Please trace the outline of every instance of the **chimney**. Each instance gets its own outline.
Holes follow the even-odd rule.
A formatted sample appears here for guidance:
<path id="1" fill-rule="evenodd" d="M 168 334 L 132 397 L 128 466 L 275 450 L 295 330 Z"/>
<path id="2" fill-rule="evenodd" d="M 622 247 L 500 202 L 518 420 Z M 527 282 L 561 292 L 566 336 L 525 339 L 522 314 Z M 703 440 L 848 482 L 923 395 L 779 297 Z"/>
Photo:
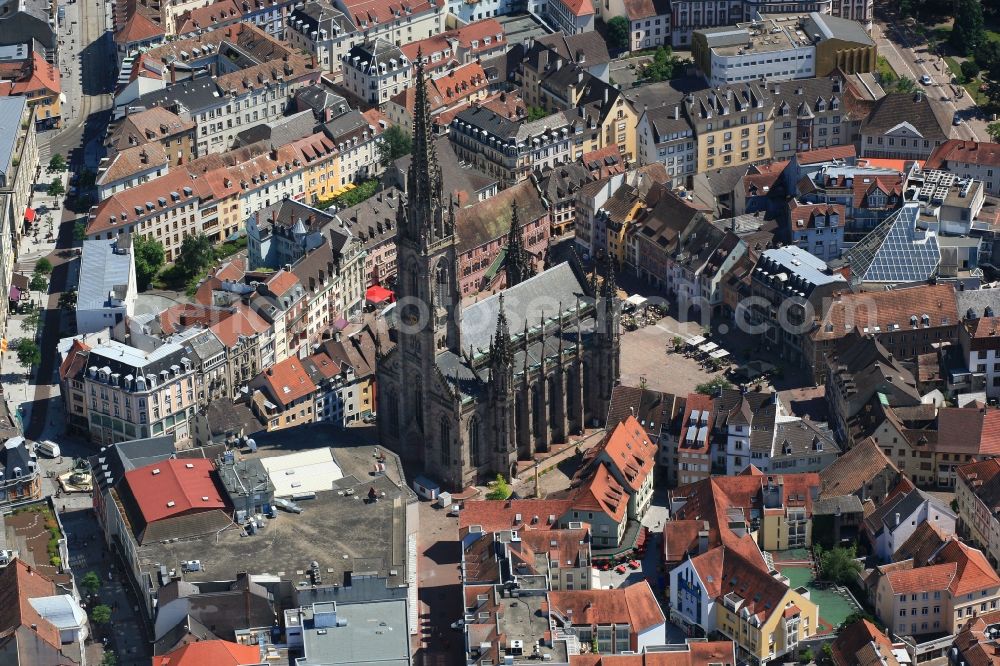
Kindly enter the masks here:
<path id="1" fill-rule="evenodd" d="M 899 512 L 895 512 L 895 526 L 899 527 L 900 523 L 901 517 Z"/>
<path id="2" fill-rule="evenodd" d="M 674 112 L 673 116 L 675 120 L 679 120 L 679 105 L 675 105 Z"/>
<path id="3" fill-rule="evenodd" d="M 607 87 L 605 87 L 604 92 L 604 104 L 607 104 L 609 100 L 609 91 Z"/>

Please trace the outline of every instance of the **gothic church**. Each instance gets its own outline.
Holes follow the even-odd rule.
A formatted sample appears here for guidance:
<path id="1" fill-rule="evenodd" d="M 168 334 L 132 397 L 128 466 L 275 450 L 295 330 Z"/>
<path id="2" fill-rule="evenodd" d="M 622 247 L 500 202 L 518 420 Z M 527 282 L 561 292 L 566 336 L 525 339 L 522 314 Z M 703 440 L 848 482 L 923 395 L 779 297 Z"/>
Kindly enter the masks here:
<path id="1" fill-rule="evenodd" d="M 516 473 L 516 460 L 525 460 L 589 426 L 603 424 L 619 373 L 619 318 L 613 273 L 610 269 L 600 288 L 595 274 L 588 280 L 577 263 L 564 262 L 533 275 L 530 258 L 519 244 L 520 233 L 515 209 L 506 259 L 506 290 L 462 308 L 459 286 L 454 203 L 443 201 L 444 186 L 430 131 L 431 125 L 423 67 L 418 61 L 413 130 L 413 154 L 407 177 L 408 202 L 397 211 L 397 302 L 387 317 L 392 348 L 378 350 L 377 380 L 378 430 L 380 442 L 406 459 L 423 462 L 426 473 L 453 490 L 486 482 L 499 472 L 509 479 Z"/>

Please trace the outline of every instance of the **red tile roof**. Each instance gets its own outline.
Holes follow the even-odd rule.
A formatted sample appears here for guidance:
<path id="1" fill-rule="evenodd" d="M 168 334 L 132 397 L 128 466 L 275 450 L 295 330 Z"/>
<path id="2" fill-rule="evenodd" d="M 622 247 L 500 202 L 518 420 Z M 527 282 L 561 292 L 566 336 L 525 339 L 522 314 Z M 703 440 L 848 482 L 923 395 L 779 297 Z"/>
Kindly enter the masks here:
<path id="1" fill-rule="evenodd" d="M 85 368 L 89 352 L 91 348 L 81 340 L 73 340 L 73 342 L 70 349 L 59 370 L 61 380 L 76 376 Z"/>
<path id="2" fill-rule="evenodd" d="M 718 600 L 729 594 L 736 594 L 745 601 L 745 608 L 753 615 L 759 615 L 761 620 L 765 620 L 774 612 L 784 612 L 785 608 L 781 603 L 790 589 L 787 585 L 773 577 L 762 557 L 748 558 L 733 548 L 722 546 L 690 559 L 697 574 L 709 597 Z"/>
<path id="3" fill-rule="evenodd" d="M 915 568 L 890 571 L 885 575 L 891 590 L 896 594 L 907 594 L 916 592 L 935 591 L 946 591 L 954 579 L 957 571 L 957 566 L 954 562 Z"/>
<path id="4" fill-rule="evenodd" d="M 680 487 L 671 492 L 673 500 L 686 499 L 685 503 L 674 512 L 673 519 L 678 520 L 701 520 L 709 522 L 709 548 L 724 544 L 733 549 L 741 538 L 730 528 L 728 512 L 734 509 L 742 511 L 748 522 L 750 514 L 762 507 L 761 494 L 770 481 L 780 479 L 784 487 L 785 508 L 794 507 L 805 507 L 807 516 L 811 516 L 813 493 L 818 491 L 821 484 L 818 473 L 805 473 L 778 475 L 764 475 L 757 469 L 751 466 L 735 477 L 714 477 Z"/>
<path id="5" fill-rule="evenodd" d="M 822 498 L 855 494 L 879 474 L 888 469 L 894 477 L 899 477 L 899 470 L 885 454 L 881 447 L 870 437 L 866 437 L 819 473 L 822 485 L 820 493 Z"/>
<path id="6" fill-rule="evenodd" d="M 261 663 L 260 647 L 250 645 L 242 645 L 222 640 L 208 640 L 188 644 L 161 656 L 154 657 L 152 666 L 247 666 Z"/>
<path id="7" fill-rule="evenodd" d="M 606 465 L 602 463 L 593 471 L 588 479 L 572 493 L 572 506 L 574 510 L 603 512 L 616 522 L 620 523 L 625 519 L 629 500 L 629 495 L 614 477 Z"/>
<path id="8" fill-rule="evenodd" d="M 828 147 L 796 153 L 795 159 L 799 165 L 804 165 L 815 164 L 835 160 L 847 160 L 857 157 L 857 150 L 853 143 L 849 145 Z"/>
<path id="9" fill-rule="evenodd" d="M 663 530 L 663 536 L 664 558 L 665 562 L 680 562 L 689 554 L 697 553 L 698 543 L 698 535 L 703 529 L 707 529 L 706 522 L 701 520 L 669 520 L 664 523 Z"/>
<path id="10" fill-rule="evenodd" d="M 922 315 L 929 315 L 931 327 L 957 325 L 959 321 L 954 287 L 950 283 L 899 288 L 888 291 L 874 291 L 859 293 L 846 293 L 836 296 L 825 317 L 812 335 L 816 340 L 839 339 L 850 333 L 852 329 L 845 326 L 859 321 L 870 327 L 878 326 L 884 331 L 891 330 L 890 325 L 898 325 L 902 331 L 912 329 L 910 317 L 917 316 L 918 328 L 912 330 L 922 330 Z"/>
<path id="11" fill-rule="evenodd" d="M 200 199 L 209 195 L 210 189 L 204 179 L 196 178 L 184 170 L 180 169 L 135 187 L 117 193 L 99 203 L 91 213 L 87 226 L 87 234 L 91 235 L 115 228 L 123 228 L 160 215 L 166 209 L 193 203 L 197 206 Z M 159 199 L 164 199 L 165 203 L 161 205 Z M 172 194 L 178 195 L 176 201 Z"/>
<path id="12" fill-rule="evenodd" d="M 303 366 L 299 358 L 292 357 L 284 360 L 268 368 L 259 376 L 270 388 L 271 397 L 283 406 L 287 407 L 295 401 L 318 390 Z"/>
<path id="13" fill-rule="evenodd" d="M 34 631 L 39 638 L 58 651 L 61 647 L 60 631 L 50 622 L 41 616 L 30 603 L 29 599 L 56 595 L 57 591 L 53 582 L 34 570 L 20 559 L 16 558 L 9 564 L 0 570 L 0 636 L 6 637 L 14 631 L 22 628 Z"/>
<path id="14" fill-rule="evenodd" d="M 733 666 L 737 663 L 735 653 L 735 644 L 731 641 L 696 641 L 681 645 L 672 645 L 669 652 L 650 652 L 632 655 L 604 655 L 590 653 L 570 656 L 569 666 L 704 666 L 708 664 L 723 666 Z"/>
<path id="15" fill-rule="evenodd" d="M 983 553 L 979 550 L 971 547 L 957 539 L 953 538 L 933 556 L 932 561 L 936 563 L 940 562 L 953 563 L 957 566 L 957 573 L 950 586 L 951 593 L 956 596 L 991 588 L 1000 587 L 1000 578 Z M 927 566 L 916 570 L 926 570 Z"/>
<path id="16" fill-rule="evenodd" d="M 574 16 L 579 17 L 587 16 L 595 14 L 595 10 L 591 0 L 559 0 Z"/>
<path id="17" fill-rule="evenodd" d="M 609 458 L 630 487 L 634 490 L 640 489 L 655 465 L 657 446 L 649 440 L 645 430 L 635 417 L 631 415 L 618 424 L 612 432 L 608 434 L 600 444 L 588 451 L 587 459 L 599 459 L 603 455 Z"/>
<path id="18" fill-rule="evenodd" d="M 571 623 L 578 626 L 593 625 L 628 624 L 632 633 L 637 634 L 656 626 L 665 622 L 665 617 L 648 582 L 644 580 L 624 588 L 614 589 L 550 591 L 548 599 L 553 610 L 558 612 L 564 617 L 568 617 L 568 611 L 572 611 Z"/>
<path id="19" fill-rule="evenodd" d="M 226 503 L 213 477 L 214 465 L 210 459 L 170 459 L 126 472 L 125 479 L 146 524 L 179 515 L 213 509 L 226 509 Z"/>
<path id="20" fill-rule="evenodd" d="M 0 96 L 23 95 L 30 97 L 43 96 L 50 94 L 57 94 L 61 92 L 60 72 L 57 68 L 50 64 L 38 52 L 33 52 L 30 61 L 26 60 L 16 64 L 13 73 L 16 80 L 0 82 Z M 0 72 L 0 79 L 10 78 L 7 71 Z"/>
<path id="21" fill-rule="evenodd" d="M 1000 143 L 977 142 L 955 139 L 951 139 L 943 143 L 934 150 L 924 164 L 924 169 L 948 169 L 948 162 L 993 166 L 1000 166 Z"/>
<path id="22" fill-rule="evenodd" d="M 296 286 L 300 282 L 294 273 L 284 270 L 280 270 L 273 275 L 267 282 L 267 288 L 276 296 L 280 297 Z"/>
<path id="23" fill-rule="evenodd" d="M 519 499 L 517 500 L 470 500 L 465 502 L 459 518 L 459 529 L 465 529 L 472 525 L 479 525 L 487 533 L 513 529 L 524 530 L 551 530 L 559 527 L 561 519 L 571 510 L 571 502 L 567 499 L 548 500 L 534 499 Z"/>
<path id="24" fill-rule="evenodd" d="M 678 449 L 688 453 L 697 453 L 706 451 L 710 445 L 711 433 L 714 427 L 715 415 L 713 408 L 713 398 L 703 394 L 689 393 L 685 402 L 685 410 L 678 441 Z M 699 417 L 707 414 L 704 425 L 691 424 L 691 413 L 696 410 L 700 412 Z M 691 428 L 695 428 L 695 435 L 693 439 L 686 437 Z M 702 427 L 704 427 L 704 436 L 700 438 L 698 436 L 701 432 Z M 703 419 L 699 418 L 699 424 Z"/>
<path id="25" fill-rule="evenodd" d="M 115 33 L 114 37 L 114 41 L 119 44 L 130 44 L 154 39 L 165 36 L 165 31 L 160 25 L 154 22 L 141 11 L 134 11 L 131 16 L 122 28 Z"/>
<path id="26" fill-rule="evenodd" d="M 427 11 L 440 11 L 440 3 L 436 8 L 427 0 L 416 0 L 412 1 L 400 0 L 345 0 L 343 4 L 347 15 L 360 29 L 367 30 L 375 24 L 389 24 L 402 18 L 417 15 Z"/>
<path id="27" fill-rule="evenodd" d="M 836 666 L 856 666 L 859 662 L 858 653 L 866 646 L 874 642 L 882 654 L 892 657 L 892 643 L 878 627 L 868 620 L 861 620 L 850 625 L 840 632 L 832 645 L 832 656 Z M 893 656 L 891 661 L 886 664 L 898 664 Z"/>
<path id="28" fill-rule="evenodd" d="M 824 227 L 832 226 L 831 216 L 837 215 L 836 226 L 844 226 L 846 222 L 846 207 L 840 204 L 808 203 L 801 203 L 792 198 L 788 204 L 789 223 L 793 233 L 798 230 L 816 228 L 816 217 L 824 217 Z"/>
<path id="29" fill-rule="evenodd" d="M 903 183 L 904 179 L 902 175 L 896 176 L 887 175 L 871 176 L 858 175 L 853 180 L 853 204 L 855 208 L 863 208 L 865 200 L 871 193 L 878 191 L 887 196 L 895 195 L 899 198 L 902 194 Z"/>

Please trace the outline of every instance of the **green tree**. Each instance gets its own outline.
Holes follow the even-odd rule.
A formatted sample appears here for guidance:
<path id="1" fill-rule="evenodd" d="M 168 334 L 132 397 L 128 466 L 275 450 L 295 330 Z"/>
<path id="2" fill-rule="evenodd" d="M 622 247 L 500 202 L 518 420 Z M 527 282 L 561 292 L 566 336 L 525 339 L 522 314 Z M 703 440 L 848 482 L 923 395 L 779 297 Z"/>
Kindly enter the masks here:
<path id="1" fill-rule="evenodd" d="M 118 666 L 118 661 L 115 652 L 109 650 L 104 653 L 101 661 L 99 666 Z"/>
<path id="2" fill-rule="evenodd" d="M 856 576 L 861 570 L 861 565 L 855 560 L 856 552 L 855 547 L 836 547 L 832 549 L 826 550 L 817 545 L 814 547 L 816 559 L 819 564 L 819 570 L 823 580 L 832 582 L 841 585 L 846 585 L 856 580 Z"/>
<path id="3" fill-rule="evenodd" d="M 984 18 L 983 13 L 982 0 L 957 0 L 954 4 L 954 23 L 949 38 L 950 45 L 959 53 L 963 54 L 974 53 L 978 47 L 985 39 Z"/>
<path id="4" fill-rule="evenodd" d="M 47 190 L 47 194 L 52 197 L 57 197 L 62 195 L 65 193 L 65 189 L 60 178 L 51 182 Z"/>
<path id="5" fill-rule="evenodd" d="M 100 577 L 93 571 L 88 571 L 81 579 L 79 584 L 80 588 L 90 595 L 96 595 L 101 587 Z"/>
<path id="6" fill-rule="evenodd" d="M 907 77 L 900 77 L 895 83 L 895 88 L 897 92 L 906 93 L 912 92 L 916 86 L 915 82 L 911 79 Z"/>
<path id="7" fill-rule="evenodd" d="M 163 265 L 165 255 L 162 243 L 155 239 L 141 236 L 134 238 L 133 243 L 137 284 L 138 290 L 143 291 L 147 289 L 152 280 Z"/>
<path id="8" fill-rule="evenodd" d="M 719 390 L 733 388 L 732 384 L 728 380 L 721 376 L 717 376 L 708 381 L 697 385 L 695 389 L 697 393 L 711 396 L 716 394 Z"/>
<path id="9" fill-rule="evenodd" d="M 808 663 L 814 661 L 814 654 L 812 648 L 807 648 L 800 653 L 800 660 Z"/>
<path id="10" fill-rule="evenodd" d="M 550 115 L 544 108 L 536 106 L 529 106 L 527 110 L 527 119 L 529 122 L 542 119 Z"/>
<path id="11" fill-rule="evenodd" d="M 960 66 L 961 75 L 968 80 L 973 80 L 977 78 L 981 70 L 974 60 L 964 60 Z"/>
<path id="12" fill-rule="evenodd" d="M 874 624 L 880 628 L 883 626 L 880 620 L 870 613 L 862 611 L 857 611 L 850 614 L 841 624 L 838 630 L 838 632 L 843 630 L 851 625 L 861 621 L 866 620 Z"/>
<path id="13" fill-rule="evenodd" d="M 616 52 L 629 50 L 630 42 L 630 32 L 629 21 L 623 16 L 616 16 L 607 21 L 607 31 L 608 45 L 612 51 Z"/>
<path id="14" fill-rule="evenodd" d="M 85 169 L 79 173 L 77 183 L 78 189 L 84 190 L 93 187 L 96 183 L 96 178 L 97 174 L 93 170 Z"/>
<path id="15" fill-rule="evenodd" d="M 79 221 L 74 224 L 73 234 L 74 240 L 78 241 L 82 241 L 86 239 L 86 228 L 87 226 L 85 222 Z"/>
<path id="16" fill-rule="evenodd" d="M 821 650 L 827 663 L 831 662 L 833 657 L 832 648 L 832 643 L 828 642 L 823 644 L 822 650 Z"/>
<path id="17" fill-rule="evenodd" d="M 47 275 L 51 273 L 53 267 L 50 260 L 46 258 L 40 258 L 36 263 L 34 269 L 34 273 L 43 275 Z"/>
<path id="18" fill-rule="evenodd" d="M 47 169 L 49 173 L 61 172 L 66 170 L 66 162 L 64 157 L 60 154 L 56 152 L 51 158 Z"/>
<path id="19" fill-rule="evenodd" d="M 26 312 L 23 322 L 23 325 L 32 331 L 37 331 L 41 323 L 41 311 L 38 307 L 33 307 Z"/>
<path id="20" fill-rule="evenodd" d="M 15 344 L 15 348 L 18 360 L 21 365 L 30 368 L 40 363 L 41 357 L 41 353 L 39 347 L 33 340 L 26 338 L 21 338 Z"/>
<path id="21" fill-rule="evenodd" d="M 981 70 L 986 72 L 989 77 L 995 79 L 1000 78 L 1000 42 L 994 41 L 986 38 L 978 47 L 974 54 L 975 62 L 980 66 Z"/>
<path id="22" fill-rule="evenodd" d="M 105 625 L 111 622 L 111 608 L 104 604 L 100 604 L 91 609 L 91 620 L 98 625 Z"/>
<path id="23" fill-rule="evenodd" d="M 1000 122 L 993 122 L 987 125 L 986 130 L 992 141 L 996 142 L 1000 141 Z"/>
<path id="24" fill-rule="evenodd" d="M 654 53 L 653 61 L 646 66 L 644 73 L 647 79 L 653 82 L 665 81 L 674 77 L 674 69 L 678 59 L 672 57 L 672 52 L 670 48 L 661 46 Z"/>
<path id="25" fill-rule="evenodd" d="M 48 283 L 45 275 L 36 272 L 32 276 L 29 282 L 29 288 L 34 291 L 47 291 Z"/>
<path id="26" fill-rule="evenodd" d="M 202 234 L 192 234 L 184 237 L 176 263 L 184 275 L 190 278 L 194 276 L 211 265 L 214 258 L 213 247 L 210 239 Z"/>
<path id="27" fill-rule="evenodd" d="M 380 157 L 380 161 L 383 166 L 387 166 L 400 157 L 410 154 L 412 150 L 412 137 L 398 125 L 392 125 L 383 132 L 378 147 Z"/>
<path id="28" fill-rule="evenodd" d="M 501 500 L 506 499 L 511 495 L 512 491 L 510 486 L 501 474 L 497 474 L 496 478 L 490 485 L 490 489 L 486 496 L 486 499 L 495 500 Z"/>

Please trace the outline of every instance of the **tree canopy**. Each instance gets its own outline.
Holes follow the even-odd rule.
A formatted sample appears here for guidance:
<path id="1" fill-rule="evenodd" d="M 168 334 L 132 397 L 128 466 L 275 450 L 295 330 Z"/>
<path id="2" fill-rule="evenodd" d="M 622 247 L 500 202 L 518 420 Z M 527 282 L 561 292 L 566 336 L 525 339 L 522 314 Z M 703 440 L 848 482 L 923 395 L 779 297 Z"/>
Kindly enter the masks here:
<path id="1" fill-rule="evenodd" d="M 51 156 L 47 171 L 50 173 L 65 171 L 66 167 L 66 162 L 64 157 L 61 154 L 57 153 Z"/>
<path id="2" fill-rule="evenodd" d="M 697 393 L 711 396 L 716 394 L 719 390 L 733 388 L 732 383 L 722 376 L 717 376 L 709 380 L 697 385 L 695 389 Z"/>
<path id="3" fill-rule="evenodd" d="M 37 344 L 33 340 L 26 338 L 21 338 L 16 343 L 15 347 L 18 360 L 21 365 L 30 368 L 40 363 L 41 359 L 41 352 Z"/>
<path id="4" fill-rule="evenodd" d="M 949 44 L 960 54 L 974 53 L 985 38 L 985 27 L 982 4 L 982 0 L 956 0 L 954 6 L 955 17 L 953 27 L 949 37 Z"/>
<path id="5" fill-rule="evenodd" d="M 401 126 L 397 125 L 392 125 L 383 132 L 378 146 L 380 161 L 383 166 L 387 166 L 398 158 L 409 154 L 412 150 L 412 139 L 411 135 L 403 130 Z"/>
<path id="6" fill-rule="evenodd" d="M 490 485 L 490 491 L 486 494 L 486 499 L 497 500 L 507 499 L 511 495 L 512 491 L 510 486 L 501 474 L 497 474 L 496 478 Z"/>
<path id="7" fill-rule="evenodd" d="M 609 48 L 613 51 L 624 51 L 629 50 L 630 42 L 630 31 L 628 19 L 623 16 L 616 16 L 607 21 L 607 35 Z"/>
<path id="8" fill-rule="evenodd" d="M 60 179 L 56 179 L 50 183 L 47 189 L 47 193 L 49 196 L 56 197 L 60 196 L 65 193 L 65 189 Z"/>
<path id="9" fill-rule="evenodd" d="M 817 545 L 814 548 L 819 566 L 820 574 L 823 580 L 842 585 L 846 585 L 856 580 L 857 575 L 861 570 L 861 566 L 855 559 L 856 551 L 854 546 L 848 547 L 837 547 L 827 550 Z"/>
<path id="10" fill-rule="evenodd" d="M 213 247 L 210 239 L 202 234 L 193 234 L 184 237 L 176 263 L 186 277 L 191 277 L 210 266 L 214 259 Z"/>
<path id="11" fill-rule="evenodd" d="M 164 249 L 159 240 L 139 236 L 133 240 L 133 248 L 135 260 L 137 287 L 141 292 L 147 289 L 152 280 L 164 263 Z"/>

